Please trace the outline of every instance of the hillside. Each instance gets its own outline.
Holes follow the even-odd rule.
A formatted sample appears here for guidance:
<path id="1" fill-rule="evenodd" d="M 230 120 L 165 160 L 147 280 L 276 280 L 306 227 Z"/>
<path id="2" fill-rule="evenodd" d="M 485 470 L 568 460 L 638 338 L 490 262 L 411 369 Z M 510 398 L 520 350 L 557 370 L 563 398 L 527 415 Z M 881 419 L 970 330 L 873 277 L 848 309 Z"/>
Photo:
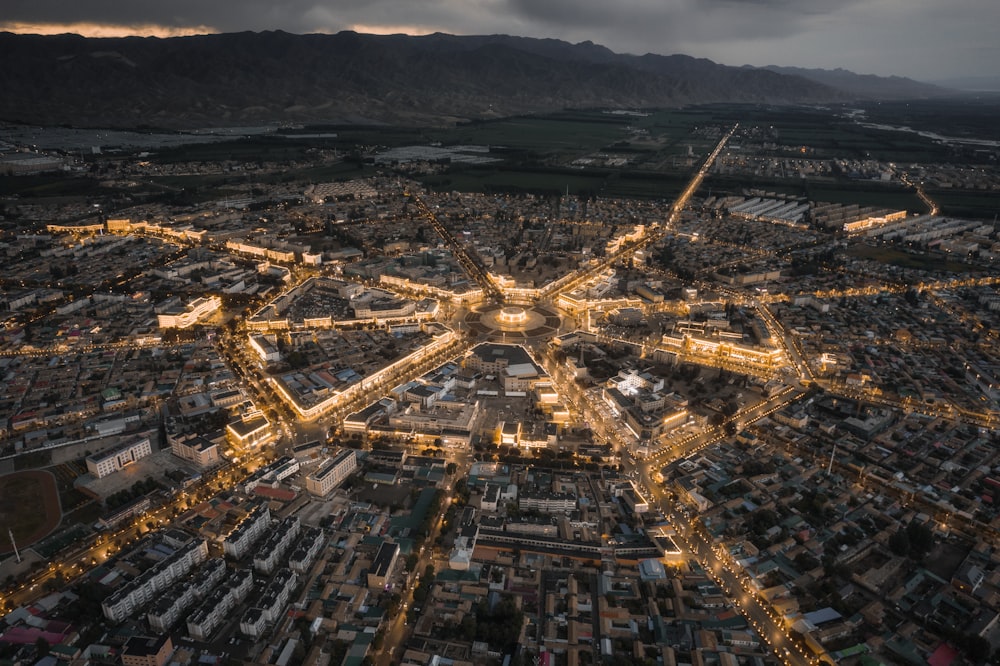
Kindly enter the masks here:
<path id="1" fill-rule="evenodd" d="M 955 92 L 949 89 L 903 77 L 895 76 L 885 77 L 873 75 L 862 75 L 843 69 L 828 70 L 824 69 L 809 69 L 794 67 L 781 67 L 770 65 L 763 69 L 786 75 L 804 78 L 842 91 L 854 97 L 861 98 L 887 100 L 932 98 L 946 96 Z"/>
<path id="2" fill-rule="evenodd" d="M 73 35 L 37 36 L 0 33 L 0 58 L 9 65 L 0 70 L 0 120 L 38 124 L 183 128 L 270 122 L 377 122 L 417 124 L 492 117 L 573 107 L 666 107 L 709 102 L 810 103 L 847 99 L 843 91 L 797 76 L 756 69 L 729 67 L 685 56 L 622 55 L 588 42 L 574 45 L 559 41 L 497 36 L 460 37 L 438 34 L 419 37 L 365 35 L 349 32 L 332 35 L 292 35 L 281 31 L 170 38 L 89 39 Z"/>

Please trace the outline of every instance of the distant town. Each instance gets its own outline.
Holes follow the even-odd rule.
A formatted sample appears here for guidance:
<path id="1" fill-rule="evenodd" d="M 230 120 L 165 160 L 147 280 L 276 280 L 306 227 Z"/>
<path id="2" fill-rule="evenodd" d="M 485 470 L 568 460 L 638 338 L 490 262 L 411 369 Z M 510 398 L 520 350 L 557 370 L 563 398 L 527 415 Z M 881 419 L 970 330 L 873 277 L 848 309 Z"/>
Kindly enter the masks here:
<path id="1" fill-rule="evenodd" d="M 1000 654 L 1000 205 L 1000 145 L 934 138 L 921 146 L 831 139 L 832 132 L 897 137 L 900 131 L 863 124 L 856 109 L 837 110 L 838 129 L 800 111 L 725 111 L 599 113 L 461 130 L 459 141 L 359 141 L 330 128 L 243 129 L 228 136 L 114 134 L 113 145 L 81 130 L 0 127 L 0 490 L 0 661 L 5 664 L 422 666 L 529 665 L 769 666 L 984 663 Z M 529 155 L 515 141 L 532 131 L 565 144 Z"/>

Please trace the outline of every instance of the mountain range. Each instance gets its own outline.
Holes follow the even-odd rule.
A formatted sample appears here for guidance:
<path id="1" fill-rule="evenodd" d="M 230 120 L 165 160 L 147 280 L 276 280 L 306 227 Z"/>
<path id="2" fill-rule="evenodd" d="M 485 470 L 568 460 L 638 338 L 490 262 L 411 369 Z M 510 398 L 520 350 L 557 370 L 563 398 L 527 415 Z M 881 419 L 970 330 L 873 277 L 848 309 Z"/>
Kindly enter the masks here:
<path id="1" fill-rule="evenodd" d="M 297 35 L 281 32 L 251 32 L 170 38 L 86 38 L 75 35 L 42 36 L 0 33 L 0 91 L 0 120 L 47 125 L 184 128 L 280 122 L 436 124 L 474 118 L 489 118 L 567 108 L 645 108 L 721 102 L 784 104 L 844 102 L 859 98 L 915 98 L 942 94 L 943 89 L 906 79 L 863 76 L 844 71 L 733 67 L 683 55 L 621 55 L 599 45 L 497 35 L 493 36 L 324 34 Z"/>

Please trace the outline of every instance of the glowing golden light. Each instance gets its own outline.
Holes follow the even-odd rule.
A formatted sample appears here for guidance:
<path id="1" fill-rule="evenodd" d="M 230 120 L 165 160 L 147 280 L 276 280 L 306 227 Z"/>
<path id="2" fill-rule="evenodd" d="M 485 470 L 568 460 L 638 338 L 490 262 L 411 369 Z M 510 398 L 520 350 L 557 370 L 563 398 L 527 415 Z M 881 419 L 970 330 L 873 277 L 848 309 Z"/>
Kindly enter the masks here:
<path id="1" fill-rule="evenodd" d="M 0 21 L 0 31 L 4 31 L 22 34 L 46 35 L 75 34 L 85 37 L 111 38 L 135 36 L 164 38 L 218 33 L 217 30 L 208 26 L 170 26 L 154 24 L 135 24 L 129 25 L 82 22 L 70 23 L 35 23 Z"/>
<path id="2" fill-rule="evenodd" d="M 441 28 L 430 28 L 422 26 L 402 25 L 352 24 L 345 29 L 359 33 L 366 34 L 384 35 L 403 34 L 414 36 L 418 36 L 427 35 L 443 31 Z"/>

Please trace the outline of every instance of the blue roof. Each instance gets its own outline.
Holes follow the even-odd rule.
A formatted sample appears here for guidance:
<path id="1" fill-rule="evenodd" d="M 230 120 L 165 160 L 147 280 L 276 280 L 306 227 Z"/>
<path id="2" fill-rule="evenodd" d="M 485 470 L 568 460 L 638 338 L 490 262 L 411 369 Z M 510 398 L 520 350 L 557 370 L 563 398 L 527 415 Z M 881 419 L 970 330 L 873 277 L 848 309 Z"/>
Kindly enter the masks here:
<path id="1" fill-rule="evenodd" d="M 841 619 L 842 615 L 831 607 L 827 607 L 811 612 L 803 614 L 804 619 L 814 626 L 818 627 L 826 623 Z"/>

